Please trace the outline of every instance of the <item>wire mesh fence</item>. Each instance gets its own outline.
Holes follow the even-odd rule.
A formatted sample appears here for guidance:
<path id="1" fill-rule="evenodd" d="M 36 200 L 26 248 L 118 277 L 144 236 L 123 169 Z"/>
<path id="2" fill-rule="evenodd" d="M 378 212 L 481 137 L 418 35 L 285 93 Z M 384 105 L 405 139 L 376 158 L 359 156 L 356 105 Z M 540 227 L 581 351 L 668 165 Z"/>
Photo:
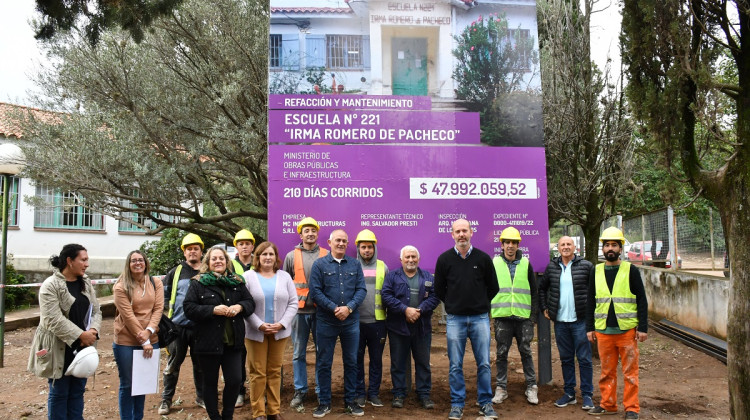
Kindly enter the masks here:
<path id="1" fill-rule="evenodd" d="M 723 271 L 728 275 L 728 269 L 725 239 L 719 215 L 711 209 L 690 212 L 686 210 L 675 211 L 670 207 L 628 218 L 614 216 L 602 224 L 600 232 L 608 227 L 615 226 L 623 230 L 626 240 L 621 259 L 637 264 L 650 265 L 667 268 L 697 271 Z M 585 257 L 585 240 L 580 226 L 570 225 L 565 228 L 566 234 L 573 237 L 580 254 Z M 604 260 L 599 246 L 598 259 Z"/>

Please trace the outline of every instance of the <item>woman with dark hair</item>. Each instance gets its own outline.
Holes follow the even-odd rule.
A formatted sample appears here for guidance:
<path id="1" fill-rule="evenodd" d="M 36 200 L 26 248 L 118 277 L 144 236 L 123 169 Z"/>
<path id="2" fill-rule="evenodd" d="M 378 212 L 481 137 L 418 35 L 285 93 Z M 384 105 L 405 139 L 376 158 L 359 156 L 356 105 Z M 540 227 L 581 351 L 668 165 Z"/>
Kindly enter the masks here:
<path id="1" fill-rule="evenodd" d="M 250 316 L 245 318 L 245 346 L 247 350 L 247 364 L 249 371 L 253 419 L 281 420 L 280 403 L 281 371 L 284 351 L 291 334 L 291 324 L 297 312 L 298 306 L 296 289 L 291 276 L 280 268 L 281 264 L 277 247 L 272 242 L 263 242 L 255 250 L 253 262 L 254 270 L 247 271 L 244 275 L 247 287 L 255 303 L 255 310 Z"/>
<path id="2" fill-rule="evenodd" d="M 83 420 L 84 400 L 83 396 L 87 379 L 65 375 L 78 350 L 95 345 L 101 324 L 101 311 L 91 282 L 85 274 L 89 264 L 89 258 L 85 248 L 77 244 L 69 244 L 64 246 L 59 255 L 50 258 L 50 262 L 54 269 L 53 274 L 44 281 L 39 291 L 40 321 L 32 342 L 28 370 L 39 377 L 48 378 L 49 387 L 48 402 L 48 419 Z"/>
<path id="3" fill-rule="evenodd" d="M 207 251 L 200 268 L 200 274 L 193 278 L 184 300 L 183 306 L 186 317 L 195 322 L 195 344 L 191 351 L 195 353 L 203 372 L 203 389 L 206 412 L 211 420 L 232 419 L 235 406 L 241 383 L 242 350 L 245 327 L 243 317 L 252 313 L 255 307 L 252 297 L 245 286 L 243 279 L 230 270 L 231 262 L 225 250 L 216 246 Z M 223 394 L 223 409 L 220 415 L 218 408 L 218 389 L 219 367 L 223 374 L 225 384 Z"/>
<path id="4" fill-rule="evenodd" d="M 113 288 L 114 301 L 117 312 L 114 323 L 114 332 L 113 351 L 120 378 L 119 399 L 120 420 L 139 420 L 143 418 L 145 395 L 132 396 L 131 391 L 134 350 L 143 350 L 143 358 L 152 358 L 154 348 L 158 348 L 158 338 L 156 334 L 164 306 L 164 289 L 160 279 L 151 278 L 149 274 L 150 264 L 145 254 L 138 250 L 130 251 L 126 259 L 124 269 Z"/>

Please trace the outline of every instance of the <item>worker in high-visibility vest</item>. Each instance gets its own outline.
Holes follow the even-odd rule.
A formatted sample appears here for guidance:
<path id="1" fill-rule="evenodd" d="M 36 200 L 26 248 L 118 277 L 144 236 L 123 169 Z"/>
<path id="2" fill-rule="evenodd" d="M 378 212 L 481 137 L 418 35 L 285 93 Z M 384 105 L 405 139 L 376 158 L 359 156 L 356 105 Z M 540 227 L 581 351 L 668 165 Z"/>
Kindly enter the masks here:
<path id="1" fill-rule="evenodd" d="M 312 332 L 314 342 L 316 338 L 315 326 L 316 314 L 316 309 L 311 301 L 307 300 L 309 293 L 308 282 L 312 265 L 319 258 L 328 254 L 327 250 L 318 245 L 318 236 L 320 228 L 317 221 L 311 217 L 304 217 L 297 225 L 297 230 L 302 242 L 286 255 L 282 269 L 292 276 L 297 291 L 299 308 L 292 324 L 293 362 L 293 373 L 294 393 L 290 406 L 301 412 L 304 408 L 304 401 L 308 388 L 306 353 L 308 340 Z M 319 391 L 318 382 L 316 378 L 316 395 Z"/>
<path id="2" fill-rule="evenodd" d="M 601 376 L 599 382 L 601 397 L 600 403 L 588 412 L 593 415 L 614 414 L 618 413 L 617 396 L 617 362 L 621 359 L 624 378 L 623 404 L 625 408 L 625 419 L 638 419 L 640 410 L 638 395 L 639 389 L 639 356 L 638 343 L 647 340 L 648 318 L 648 304 L 644 286 L 639 270 L 628 262 L 620 260 L 625 238 L 621 230 L 615 227 L 604 229 L 600 238 L 605 262 L 595 266 L 590 275 L 586 315 L 586 325 L 588 341 L 597 343 L 601 366 Z"/>
<path id="3" fill-rule="evenodd" d="M 163 415 L 169 414 L 179 376 L 180 368 L 187 354 L 188 347 L 192 347 L 194 340 L 192 327 L 193 323 L 186 318 L 183 309 L 183 302 L 190 284 L 191 278 L 199 274 L 204 244 L 199 236 L 189 232 L 182 240 L 181 245 L 185 260 L 168 272 L 163 280 L 164 287 L 165 311 L 179 329 L 180 333 L 177 339 L 167 346 L 168 354 L 167 365 L 164 371 L 163 380 L 164 387 L 162 395 L 162 400 L 158 408 L 158 414 Z M 196 394 L 196 404 L 204 408 L 202 381 L 202 372 L 196 359 L 192 359 L 193 371 Z"/>
<path id="4" fill-rule="evenodd" d="M 235 273 L 241 276 L 248 270 L 252 269 L 253 256 L 253 252 L 255 244 L 255 239 L 252 233 L 246 229 L 242 229 L 236 233 L 233 243 L 237 251 L 235 258 L 232 261 L 233 269 Z"/>
<path id="5" fill-rule="evenodd" d="M 525 396 L 530 404 L 538 404 L 538 389 L 531 348 L 531 343 L 534 337 L 534 325 L 537 315 L 538 301 L 536 277 L 528 258 L 524 256 L 519 248 L 521 240 L 520 232 L 514 227 L 510 226 L 502 231 L 499 239 L 502 244 L 502 255 L 494 257 L 493 262 L 498 280 L 499 292 L 491 302 L 491 315 L 493 319 L 497 350 L 496 366 L 497 370 L 497 382 L 493 403 L 501 403 L 508 397 L 507 390 L 508 375 L 507 377 L 508 352 L 515 337 L 521 358 L 525 382 Z"/>
<path id="6" fill-rule="evenodd" d="M 233 244 L 237 251 L 236 255 L 232 262 L 233 271 L 240 276 L 252 269 L 253 253 L 255 242 L 254 236 L 248 229 L 242 229 L 235 234 Z M 247 390 L 245 383 L 247 376 L 246 367 L 247 351 L 243 346 L 242 353 L 242 361 L 241 384 L 240 390 L 235 403 L 236 408 L 243 407 Z"/>
<path id="7" fill-rule="evenodd" d="M 386 314 L 382 301 L 381 293 L 385 277 L 388 273 L 388 268 L 384 261 L 377 259 L 377 239 L 374 233 L 368 229 L 364 229 L 356 236 L 357 259 L 361 263 L 364 275 L 367 294 L 364 301 L 359 307 L 359 315 L 360 332 L 357 359 L 358 369 L 356 403 L 362 408 L 368 400 L 373 407 L 379 407 L 383 406 L 379 396 L 382 374 L 382 356 L 385 345 L 387 332 L 385 324 Z M 368 386 L 365 385 L 365 377 L 364 360 L 365 350 L 369 353 Z"/>

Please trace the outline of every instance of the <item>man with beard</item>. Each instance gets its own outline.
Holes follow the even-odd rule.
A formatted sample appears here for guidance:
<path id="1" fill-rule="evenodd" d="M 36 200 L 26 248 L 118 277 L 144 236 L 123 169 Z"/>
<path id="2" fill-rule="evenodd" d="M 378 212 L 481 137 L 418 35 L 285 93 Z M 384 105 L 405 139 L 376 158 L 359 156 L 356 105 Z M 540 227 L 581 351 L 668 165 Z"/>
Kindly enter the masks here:
<path id="1" fill-rule="evenodd" d="M 298 300 L 298 311 L 292 323 L 293 363 L 293 383 L 295 392 L 291 401 L 290 406 L 298 411 L 304 410 L 303 402 L 308 390 L 308 385 L 306 355 L 308 340 L 312 332 L 314 343 L 316 339 L 315 325 L 316 321 L 316 310 L 312 302 L 308 300 L 309 289 L 308 281 L 313 263 L 319 258 L 329 254 L 326 249 L 319 247 L 318 242 L 319 226 L 316 220 L 311 217 L 305 217 L 297 224 L 297 230 L 302 242 L 286 255 L 282 269 L 290 274 L 295 284 Z M 318 393 L 317 377 L 315 393 Z"/>
<path id="2" fill-rule="evenodd" d="M 593 266 L 592 263 L 575 254 L 575 245 L 571 236 L 562 236 L 557 243 L 560 255 L 549 263 L 539 285 L 539 295 L 540 307 L 548 320 L 554 321 L 555 338 L 559 352 L 564 382 L 564 393 L 554 404 L 558 407 L 564 407 L 570 404 L 576 404 L 575 390 L 576 384 L 576 358 L 578 362 L 580 375 L 580 388 L 582 399 L 582 410 L 589 410 L 593 408 L 593 378 L 591 346 L 587 339 L 585 318 L 588 289 L 589 275 Z"/>
<path id="3" fill-rule="evenodd" d="M 537 286 L 534 272 L 528 258 L 522 255 L 519 245 L 521 241 L 520 233 L 515 227 L 509 226 L 502 231 L 499 239 L 502 244 L 502 254 L 494 258 L 493 262 L 498 280 L 499 292 L 492 300 L 491 309 L 497 346 L 497 380 L 496 393 L 491 402 L 497 404 L 501 403 L 508 397 L 507 388 L 508 375 L 507 377 L 508 353 L 515 337 L 521 357 L 526 387 L 525 396 L 530 404 L 538 404 L 538 389 L 531 348 L 531 342 L 534 336 L 534 323 L 537 318 Z"/>
<path id="4" fill-rule="evenodd" d="M 356 402 L 357 364 L 357 351 L 359 340 L 359 307 L 364 300 L 367 293 L 362 266 L 356 259 L 345 255 L 348 244 L 348 236 L 345 231 L 338 229 L 332 232 L 328 241 L 331 253 L 315 261 L 310 274 L 310 298 L 317 306 L 316 321 L 317 347 L 316 372 L 319 389 L 319 406 L 313 413 L 313 417 L 322 418 L 331 411 L 331 370 L 337 338 L 341 343 L 341 351 L 344 367 L 345 413 L 355 416 L 364 416 L 364 411 Z"/>
<path id="5" fill-rule="evenodd" d="M 648 303 L 640 273 L 636 267 L 619 259 L 625 239 L 622 231 L 615 227 L 611 227 L 604 230 L 600 239 L 604 256 L 606 261 L 597 265 L 590 273 L 586 317 L 587 338 L 591 342 L 597 342 L 601 365 L 601 375 L 599 383 L 601 398 L 601 403 L 588 412 L 593 415 L 617 414 L 617 360 L 621 359 L 624 378 L 624 389 L 623 402 L 626 419 L 638 419 L 640 410 L 638 397 L 639 385 L 639 354 L 637 342 L 642 342 L 647 339 Z"/>
<path id="6" fill-rule="evenodd" d="M 440 255 L 436 263 L 435 274 L 435 293 L 444 304 L 447 320 L 446 335 L 450 367 L 449 376 L 451 407 L 449 419 L 458 420 L 462 418 L 465 404 L 466 392 L 463 368 L 463 362 L 467 337 L 471 343 L 477 367 L 477 401 L 480 405 L 479 414 L 484 417 L 499 418 L 492 405 L 490 353 L 490 325 L 489 320 L 490 302 L 498 292 L 498 283 L 492 261 L 488 254 L 472 246 L 470 241 L 473 234 L 473 228 L 468 220 L 458 219 L 453 223 L 451 234 L 456 245 Z"/>
<path id="7" fill-rule="evenodd" d="M 183 239 L 181 245 L 185 260 L 167 273 L 163 280 L 165 290 L 164 295 L 165 303 L 164 308 L 168 311 L 168 315 L 179 329 L 179 336 L 167 346 L 168 357 L 163 376 L 164 389 L 162 395 L 162 400 L 158 408 L 158 415 L 168 415 L 175 392 L 181 366 L 187 354 L 188 347 L 192 348 L 194 343 L 193 322 L 187 319 L 183 310 L 183 302 L 192 277 L 196 276 L 199 272 L 204 244 L 198 235 L 189 232 Z M 202 385 L 202 372 L 196 358 L 192 358 L 194 381 L 196 392 L 196 404 L 205 409 Z"/>

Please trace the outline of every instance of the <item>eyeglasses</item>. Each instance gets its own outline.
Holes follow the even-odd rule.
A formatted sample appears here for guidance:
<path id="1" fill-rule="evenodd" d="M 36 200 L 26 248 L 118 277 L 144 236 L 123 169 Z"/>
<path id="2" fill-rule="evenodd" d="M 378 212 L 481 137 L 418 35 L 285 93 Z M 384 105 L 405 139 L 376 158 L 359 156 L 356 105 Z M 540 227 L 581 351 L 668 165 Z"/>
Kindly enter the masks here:
<path id="1" fill-rule="evenodd" d="M 143 259 L 131 259 L 130 263 L 133 264 L 145 263 L 145 260 Z"/>

